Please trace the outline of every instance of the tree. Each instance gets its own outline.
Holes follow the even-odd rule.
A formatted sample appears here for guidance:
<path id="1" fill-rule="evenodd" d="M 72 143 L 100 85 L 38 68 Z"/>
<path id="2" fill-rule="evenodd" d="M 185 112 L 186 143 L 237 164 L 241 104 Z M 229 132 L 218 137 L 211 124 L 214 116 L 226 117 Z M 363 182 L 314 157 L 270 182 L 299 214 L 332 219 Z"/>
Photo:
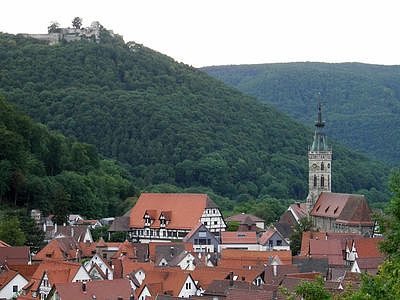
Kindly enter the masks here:
<path id="1" fill-rule="evenodd" d="M 327 300 L 332 298 L 331 293 L 327 292 L 324 286 L 324 282 L 321 276 L 318 276 L 315 281 L 302 281 L 295 289 L 295 294 L 305 300 Z"/>
<path id="2" fill-rule="evenodd" d="M 312 220 L 309 218 L 305 217 L 305 218 L 300 219 L 298 224 L 296 225 L 290 238 L 291 243 L 290 243 L 292 254 L 293 255 L 298 255 L 300 251 L 301 247 L 302 236 L 303 232 L 309 231 L 314 229 L 313 226 Z"/>
<path id="3" fill-rule="evenodd" d="M 10 190 L 11 176 L 11 163 L 7 160 L 1 160 L 0 163 L 0 204 L 2 201 L 2 197 Z"/>
<path id="4" fill-rule="evenodd" d="M 62 225 L 67 223 L 68 213 L 68 204 L 70 200 L 70 196 L 65 191 L 63 186 L 59 185 L 56 190 L 55 192 L 54 201 L 54 217 L 53 219 L 56 224 Z"/>
<path id="5" fill-rule="evenodd" d="M 1 220 L 0 221 L 0 239 L 13 246 L 21 246 L 25 244 L 26 238 L 23 232 L 20 227 L 20 223 L 17 217 L 15 216 L 6 216 Z"/>
<path id="6" fill-rule="evenodd" d="M 77 29 L 80 29 L 82 25 L 82 18 L 78 17 L 75 17 L 72 21 L 72 26 Z"/>
<path id="7" fill-rule="evenodd" d="M 55 21 L 52 21 L 50 25 L 48 27 L 48 33 L 55 33 L 59 31 L 59 23 Z"/>

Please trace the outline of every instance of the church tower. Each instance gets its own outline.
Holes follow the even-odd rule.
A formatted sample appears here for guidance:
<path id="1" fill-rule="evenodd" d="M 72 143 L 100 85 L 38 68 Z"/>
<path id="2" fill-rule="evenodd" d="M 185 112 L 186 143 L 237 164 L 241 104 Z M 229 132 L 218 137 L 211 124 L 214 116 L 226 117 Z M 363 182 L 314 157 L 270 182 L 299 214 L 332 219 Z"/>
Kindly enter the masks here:
<path id="1" fill-rule="evenodd" d="M 315 125 L 316 126 L 313 143 L 309 148 L 308 154 L 309 166 L 309 193 L 307 199 L 307 209 L 309 214 L 311 211 L 321 192 L 331 192 L 331 173 L 332 149 L 328 146 L 327 139 L 324 129 L 325 123 L 322 119 L 322 111 L 320 99 L 318 96 L 318 116 Z"/>

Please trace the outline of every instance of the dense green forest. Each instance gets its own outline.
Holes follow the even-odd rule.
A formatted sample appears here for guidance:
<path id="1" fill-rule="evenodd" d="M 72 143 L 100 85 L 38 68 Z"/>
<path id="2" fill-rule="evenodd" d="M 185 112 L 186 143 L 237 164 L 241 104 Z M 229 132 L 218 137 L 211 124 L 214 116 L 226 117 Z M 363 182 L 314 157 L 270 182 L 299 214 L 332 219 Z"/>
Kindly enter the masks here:
<path id="1" fill-rule="evenodd" d="M 202 69 L 210 75 L 221 80 L 247 94 L 254 96 L 263 101 L 275 105 L 278 109 L 287 113 L 308 126 L 312 126 L 315 120 L 316 102 L 316 96 L 319 91 L 326 111 L 327 129 L 329 136 L 352 148 L 367 154 L 371 158 L 385 161 L 393 165 L 400 165 L 400 117 L 400 66 L 388 66 L 351 63 L 332 64 L 307 62 L 302 63 L 219 66 L 207 67 Z"/>
<path id="2" fill-rule="evenodd" d="M 98 217 L 108 215 L 119 215 L 130 204 L 123 201 L 135 192 L 132 185 L 129 173 L 115 162 L 101 158 L 94 146 L 78 142 L 60 134 L 49 131 L 45 126 L 35 123 L 28 117 L 17 111 L 0 97 L 0 203 L 3 207 L 22 207 L 26 209 L 39 208 L 46 214 L 53 213 L 59 223 L 63 223 L 67 213 L 78 212 L 88 217 Z"/>
<path id="3" fill-rule="evenodd" d="M 176 63 L 173 59 L 133 42 L 125 43 L 119 38 L 112 38 L 104 32 L 100 43 L 85 41 L 65 43 L 51 46 L 35 40 L 7 34 L 0 34 L 0 93 L 36 120 L 77 140 L 95 145 L 103 155 L 115 159 L 128 166 L 134 185 L 140 190 L 148 190 L 161 185 L 173 186 L 180 190 L 201 189 L 240 203 L 268 198 L 305 200 L 307 192 L 307 148 L 312 139 L 313 132 L 270 106 L 249 97 L 196 69 L 180 63 Z M 386 185 L 389 167 L 370 160 L 333 142 L 334 151 L 333 176 L 333 190 L 343 192 L 364 192 L 373 203 L 387 199 Z"/>

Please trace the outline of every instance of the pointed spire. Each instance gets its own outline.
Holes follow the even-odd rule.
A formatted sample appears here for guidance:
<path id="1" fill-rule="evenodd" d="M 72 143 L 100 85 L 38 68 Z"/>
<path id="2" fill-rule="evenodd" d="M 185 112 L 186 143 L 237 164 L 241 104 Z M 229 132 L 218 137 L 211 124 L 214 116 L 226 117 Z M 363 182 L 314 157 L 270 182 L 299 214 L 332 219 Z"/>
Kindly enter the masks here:
<path id="1" fill-rule="evenodd" d="M 320 127 L 320 128 L 324 127 L 325 123 L 326 122 L 322 121 L 322 111 L 321 98 L 320 100 L 321 96 L 320 92 L 318 92 L 318 93 L 318 118 L 315 125 L 316 127 Z"/>
<path id="2" fill-rule="evenodd" d="M 323 130 L 325 123 L 322 119 L 322 106 L 320 98 L 320 93 L 318 93 L 318 109 L 317 120 L 315 123 L 316 128 L 314 136 L 314 140 L 312 145 L 311 148 L 312 151 L 324 151 L 328 150 L 327 139 L 325 134 Z"/>

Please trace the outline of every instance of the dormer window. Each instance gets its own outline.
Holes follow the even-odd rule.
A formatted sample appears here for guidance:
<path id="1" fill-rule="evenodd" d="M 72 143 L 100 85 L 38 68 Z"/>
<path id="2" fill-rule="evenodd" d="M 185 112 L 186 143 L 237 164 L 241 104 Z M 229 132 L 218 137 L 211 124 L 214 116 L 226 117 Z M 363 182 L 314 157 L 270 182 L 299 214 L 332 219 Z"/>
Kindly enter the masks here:
<path id="1" fill-rule="evenodd" d="M 325 213 L 329 210 L 330 206 L 329 206 L 325 209 Z"/>

